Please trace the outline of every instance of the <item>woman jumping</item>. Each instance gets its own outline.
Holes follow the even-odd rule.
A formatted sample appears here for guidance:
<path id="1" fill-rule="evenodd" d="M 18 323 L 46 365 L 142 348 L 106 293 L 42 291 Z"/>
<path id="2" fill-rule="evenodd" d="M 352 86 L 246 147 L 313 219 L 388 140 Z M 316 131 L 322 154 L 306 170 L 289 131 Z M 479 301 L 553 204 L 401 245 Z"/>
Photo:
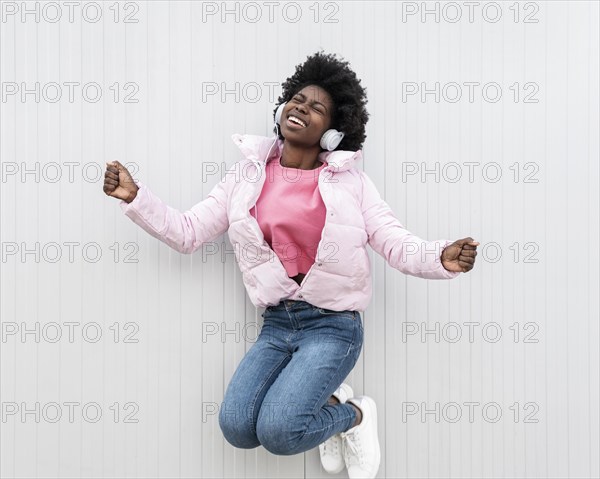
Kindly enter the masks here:
<path id="1" fill-rule="evenodd" d="M 301 453 L 318 446 L 325 471 L 336 474 L 346 467 L 350 478 L 374 478 L 381 460 L 377 429 L 377 416 L 375 400 L 365 395 L 355 397 L 351 387 L 343 382 L 356 363 L 364 341 L 362 316 L 372 297 L 371 267 L 366 247 L 367 243 L 392 267 L 408 275 L 429 279 L 450 279 L 473 269 L 478 242 L 468 237 L 453 242 L 448 240 L 425 241 L 406 230 L 380 195 L 372 180 L 355 166 L 361 159 L 367 119 L 366 92 L 347 62 L 321 52 L 308 57 L 284 83 L 274 114 L 276 134 L 272 138 L 254 135 L 232 135 L 243 156 L 202 201 L 183 213 L 164 204 L 146 185 L 132 178 L 128 170 L 117 161 L 107 163 L 103 192 L 118 199 L 124 214 L 150 234 L 181 253 L 190 254 L 227 231 L 249 297 L 256 307 L 265 308 L 260 335 L 239 364 L 227 388 L 219 412 L 219 424 L 226 440 L 237 448 L 254 448 L 261 445 L 273 454 L 288 455 Z"/>

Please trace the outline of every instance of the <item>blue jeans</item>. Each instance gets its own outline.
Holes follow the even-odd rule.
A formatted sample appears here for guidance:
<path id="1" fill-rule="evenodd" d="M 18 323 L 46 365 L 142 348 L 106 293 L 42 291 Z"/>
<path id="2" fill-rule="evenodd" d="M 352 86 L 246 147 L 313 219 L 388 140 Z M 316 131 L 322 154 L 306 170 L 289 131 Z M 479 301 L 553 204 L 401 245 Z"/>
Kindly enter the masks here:
<path id="1" fill-rule="evenodd" d="M 227 441 L 235 447 L 249 449 L 261 445 L 271 453 L 279 455 L 293 455 L 312 449 L 333 435 L 350 429 L 356 418 L 356 411 L 347 403 L 328 405 L 329 399 L 353 368 L 360 354 L 363 342 L 363 326 L 360 311 L 335 311 L 316 307 L 307 302 L 285 299 L 275 306 L 268 306 L 263 315 L 263 326 L 257 339 L 239 364 L 227 388 L 219 413 L 219 425 Z"/>

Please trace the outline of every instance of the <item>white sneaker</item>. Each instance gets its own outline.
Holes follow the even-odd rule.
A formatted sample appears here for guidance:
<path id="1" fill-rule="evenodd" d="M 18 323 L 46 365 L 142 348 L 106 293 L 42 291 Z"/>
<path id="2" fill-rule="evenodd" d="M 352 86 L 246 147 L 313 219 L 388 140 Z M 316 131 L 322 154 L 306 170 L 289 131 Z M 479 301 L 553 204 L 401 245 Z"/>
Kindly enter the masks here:
<path id="1" fill-rule="evenodd" d="M 380 464 L 381 456 L 377 430 L 377 414 L 375 401 L 371 398 L 367 396 L 361 396 L 354 398 L 349 398 L 346 403 L 352 403 L 362 411 L 362 418 L 361 423 L 345 432 L 341 433 L 343 444 L 343 449 L 345 464 L 348 470 L 348 475 L 350 479 L 359 479 L 375 478 Z"/>
<path id="2" fill-rule="evenodd" d="M 345 466 L 345 462 L 342 449 L 343 445 L 341 436 L 339 433 L 333 435 L 319 446 L 322 467 L 330 474 L 336 474 L 342 471 Z M 335 397 L 342 403 L 345 403 L 349 398 L 353 396 L 353 391 L 350 385 L 343 383 L 331 394 Z"/>

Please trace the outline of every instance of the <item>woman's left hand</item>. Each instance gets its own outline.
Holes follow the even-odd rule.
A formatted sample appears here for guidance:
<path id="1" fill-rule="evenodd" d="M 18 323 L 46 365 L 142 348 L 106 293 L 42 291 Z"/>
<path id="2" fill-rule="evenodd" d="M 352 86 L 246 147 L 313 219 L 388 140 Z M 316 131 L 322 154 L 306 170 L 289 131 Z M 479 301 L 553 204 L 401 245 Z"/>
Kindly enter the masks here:
<path id="1" fill-rule="evenodd" d="M 476 248 L 480 243 L 475 241 L 470 236 L 456 241 L 443 249 L 441 256 L 442 264 L 446 270 L 454 272 L 469 272 L 474 266 L 475 258 L 477 254 Z"/>

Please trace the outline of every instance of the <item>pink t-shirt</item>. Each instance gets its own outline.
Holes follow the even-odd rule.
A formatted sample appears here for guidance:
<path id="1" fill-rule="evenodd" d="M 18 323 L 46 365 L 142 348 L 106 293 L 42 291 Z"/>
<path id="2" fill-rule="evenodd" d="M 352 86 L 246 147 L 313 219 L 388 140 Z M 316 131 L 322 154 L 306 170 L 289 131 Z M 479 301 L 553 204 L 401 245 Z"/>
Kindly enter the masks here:
<path id="1" fill-rule="evenodd" d="M 256 205 L 257 213 L 254 207 L 250 210 L 250 215 L 256 218 L 267 242 L 281 261 L 289 277 L 293 277 L 300 273 L 306 274 L 314 262 L 326 216 L 326 209 L 318 187 L 318 179 L 320 172 L 327 164 L 323 162 L 318 168 L 311 170 L 283 167 L 280 162 L 280 157 L 276 157 L 266 163 L 266 176 L 264 185 Z"/>

